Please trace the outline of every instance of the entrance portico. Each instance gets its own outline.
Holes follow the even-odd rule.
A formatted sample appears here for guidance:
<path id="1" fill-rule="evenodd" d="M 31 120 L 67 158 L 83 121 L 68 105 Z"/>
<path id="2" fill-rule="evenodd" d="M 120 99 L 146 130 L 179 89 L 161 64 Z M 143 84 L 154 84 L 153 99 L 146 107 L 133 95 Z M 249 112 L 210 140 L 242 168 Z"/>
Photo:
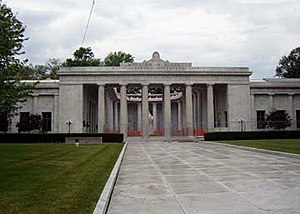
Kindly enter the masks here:
<path id="1" fill-rule="evenodd" d="M 164 136 L 167 140 L 174 136 L 197 136 L 209 131 L 228 129 L 232 130 L 240 128 L 230 121 L 237 121 L 241 118 L 249 119 L 249 103 L 250 98 L 249 77 L 251 73 L 248 68 L 208 67 L 193 67 L 191 63 L 173 63 L 160 59 L 159 53 L 155 52 L 150 60 L 139 63 L 124 63 L 119 67 L 72 67 L 62 68 L 59 73 L 60 82 L 59 91 L 60 114 L 59 119 L 59 132 L 67 132 L 66 121 L 72 120 L 72 132 L 121 132 L 126 136 L 140 136 L 147 138 L 154 136 Z M 69 100 L 68 97 L 75 97 Z"/>

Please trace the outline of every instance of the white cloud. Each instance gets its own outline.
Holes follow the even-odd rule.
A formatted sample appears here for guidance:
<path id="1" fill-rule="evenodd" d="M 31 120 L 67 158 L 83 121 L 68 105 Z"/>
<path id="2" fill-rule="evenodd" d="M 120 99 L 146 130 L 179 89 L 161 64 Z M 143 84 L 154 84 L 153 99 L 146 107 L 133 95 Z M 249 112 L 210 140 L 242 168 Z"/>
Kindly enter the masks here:
<path id="1" fill-rule="evenodd" d="M 104 0 L 96 2 L 85 44 L 87 46 L 91 46 L 96 56 L 103 58 L 109 51 L 122 50 L 135 55 L 137 62 L 150 58 L 153 51 L 160 51 L 162 57 L 171 61 L 188 61 L 197 66 L 248 66 L 254 71 L 253 78 L 270 77 L 274 75 L 274 70 L 280 57 L 289 53 L 292 48 L 299 46 L 300 30 L 300 2 L 296 0 L 213 0 L 209 1 L 199 0 L 151 0 Z M 69 0 L 36 1 L 32 0 L 10 0 L 8 5 L 18 12 L 18 16 L 27 26 L 26 34 L 31 38 L 25 45 L 26 55 L 33 63 L 44 63 L 49 57 L 59 57 L 64 59 L 71 56 L 72 52 L 80 46 L 91 3 L 91 1 Z"/>

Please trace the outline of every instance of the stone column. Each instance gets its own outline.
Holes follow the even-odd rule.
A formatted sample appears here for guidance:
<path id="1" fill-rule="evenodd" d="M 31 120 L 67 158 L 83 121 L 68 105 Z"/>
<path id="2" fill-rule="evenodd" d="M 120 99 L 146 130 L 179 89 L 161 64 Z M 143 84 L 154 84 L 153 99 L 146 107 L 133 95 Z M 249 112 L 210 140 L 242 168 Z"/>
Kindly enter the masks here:
<path id="1" fill-rule="evenodd" d="M 211 84 L 207 84 L 207 123 L 208 131 L 213 131 L 214 129 L 214 113 L 213 96 L 213 85 Z"/>
<path id="2" fill-rule="evenodd" d="M 157 103 L 153 103 L 152 106 L 153 104 L 153 129 L 156 130 L 157 128 Z"/>
<path id="3" fill-rule="evenodd" d="M 268 109 L 270 113 L 274 108 L 274 93 L 270 93 L 269 96 L 269 109 Z"/>
<path id="4" fill-rule="evenodd" d="M 58 127 L 59 123 L 59 94 L 55 94 L 54 97 L 53 103 L 54 101 L 53 110 L 53 132 L 57 132 L 55 133 L 59 132 L 59 125 Z"/>
<path id="5" fill-rule="evenodd" d="M 199 101 L 198 103 L 199 98 L 198 89 L 196 89 L 195 94 L 195 102 L 194 100 L 195 104 L 195 111 L 194 109 L 195 114 L 193 115 L 195 123 L 194 121 L 195 126 L 194 124 L 194 129 L 198 129 L 199 127 L 199 118 L 198 116 L 200 107 L 199 106 Z"/>
<path id="6" fill-rule="evenodd" d="M 93 101 L 92 103 L 92 116 L 91 121 L 92 119 L 91 128 L 93 129 L 91 129 L 93 134 L 94 132 L 95 134 L 95 105 Z"/>
<path id="7" fill-rule="evenodd" d="M 181 108 L 181 104 L 179 100 L 177 103 L 177 107 L 178 121 L 178 126 L 177 126 L 179 131 L 182 131 L 182 122 L 181 113 L 182 115 Z"/>
<path id="8" fill-rule="evenodd" d="M 142 121 L 142 109 L 141 104 L 139 101 L 137 104 L 137 126 L 139 131 L 141 131 Z"/>
<path id="9" fill-rule="evenodd" d="M 184 135 L 187 133 L 185 133 L 186 131 L 186 114 L 185 101 L 186 103 L 185 99 L 186 101 L 184 94 L 181 102 L 181 118 L 182 124 L 181 122 L 182 126 L 182 130 Z M 184 92 L 185 94 L 185 91 Z"/>
<path id="10" fill-rule="evenodd" d="M 198 88 L 195 92 L 195 96 L 196 100 L 194 101 L 195 103 L 195 114 L 192 116 L 196 119 L 194 119 L 195 122 L 194 129 L 198 129 L 199 127 L 199 116 L 198 118 L 199 114 L 199 109 L 200 109 L 199 105 L 199 101 L 198 103 L 199 99 L 199 94 L 197 90 L 198 90 Z"/>
<path id="11" fill-rule="evenodd" d="M 170 140 L 171 136 L 171 107 L 170 90 L 170 84 L 164 84 L 164 118 L 164 133 L 166 140 Z"/>
<path id="12" fill-rule="evenodd" d="M 251 105 L 250 109 L 251 113 L 250 111 L 251 124 L 252 130 L 255 130 L 256 129 L 256 125 L 255 110 L 255 96 L 254 94 L 250 94 L 250 105 Z"/>
<path id="13" fill-rule="evenodd" d="M 119 130 L 119 123 L 118 125 L 119 118 L 118 120 L 119 116 L 118 107 L 118 103 L 116 100 L 114 103 L 114 129 L 115 131 Z"/>
<path id="14" fill-rule="evenodd" d="M 120 132 L 124 134 L 124 138 L 126 141 L 127 136 L 128 122 L 128 118 L 127 101 L 127 89 L 126 84 L 122 84 L 121 87 L 121 91 L 120 89 L 121 94 L 120 107 Z"/>
<path id="15" fill-rule="evenodd" d="M 99 84 L 98 87 L 98 133 L 102 133 L 104 132 L 105 118 L 105 85 L 103 84 Z"/>
<path id="16" fill-rule="evenodd" d="M 148 93 L 148 84 L 142 84 L 142 136 L 145 138 L 149 137 L 149 116 L 148 112 L 149 112 Z"/>
<path id="17" fill-rule="evenodd" d="M 106 100 L 107 116 L 106 114 L 107 120 L 106 129 L 110 131 L 113 130 L 113 102 L 110 97 L 111 96 L 106 96 L 107 99 Z"/>
<path id="18" fill-rule="evenodd" d="M 192 85 L 187 84 L 186 87 L 185 92 L 186 100 L 185 105 L 186 103 L 186 130 L 187 136 L 193 136 L 193 107 L 192 90 Z"/>
<path id="19" fill-rule="evenodd" d="M 39 104 L 38 100 L 39 96 L 38 94 L 34 94 L 32 95 L 33 97 L 33 112 L 31 113 L 36 114 L 40 113 L 39 112 Z"/>
<path id="20" fill-rule="evenodd" d="M 196 94 L 194 93 L 192 93 L 192 103 L 193 115 L 192 120 L 193 118 L 193 128 L 196 128 Z"/>
<path id="21" fill-rule="evenodd" d="M 289 93 L 288 96 L 288 110 L 287 112 L 290 117 L 292 120 L 291 119 L 291 124 L 290 129 L 294 129 L 296 128 L 295 126 L 296 122 L 295 124 L 294 109 L 294 102 L 293 98 L 294 94 L 293 93 Z"/>
<path id="22" fill-rule="evenodd" d="M 197 103 L 197 128 L 201 128 L 201 120 L 202 122 L 201 115 L 202 109 L 201 105 L 202 107 L 201 98 L 201 94 L 198 88 L 197 93 L 197 98 L 198 96 Z"/>
<path id="23" fill-rule="evenodd" d="M 201 123 L 202 121 L 201 126 L 203 128 L 208 128 L 207 119 L 207 91 L 206 93 L 205 88 L 201 88 L 201 101 L 202 99 L 201 108 Z"/>

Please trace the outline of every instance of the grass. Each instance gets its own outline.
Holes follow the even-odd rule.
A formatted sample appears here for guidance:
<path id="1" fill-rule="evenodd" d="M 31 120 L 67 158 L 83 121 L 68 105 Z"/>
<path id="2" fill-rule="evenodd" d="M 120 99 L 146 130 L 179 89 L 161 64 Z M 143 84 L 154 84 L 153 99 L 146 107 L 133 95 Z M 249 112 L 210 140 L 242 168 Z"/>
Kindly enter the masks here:
<path id="1" fill-rule="evenodd" d="M 0 144 L 0 213 L 92 213 L 93 210 L 122 148 L 122 144 L 81 145 L 77 149 L 74 145 L 58 144 Z"/>
<path id="2" fill-rule="evenodd" d="M 272 140 L 274 139 L 270 140 L 245 140 L 225 141 L 220 141 L 220 143 L 224 143 L 242 146 L 252 147 L 262 149 L 278 151 L 291 153 L 300 154 L 300 139 L 280 139 Z"/>

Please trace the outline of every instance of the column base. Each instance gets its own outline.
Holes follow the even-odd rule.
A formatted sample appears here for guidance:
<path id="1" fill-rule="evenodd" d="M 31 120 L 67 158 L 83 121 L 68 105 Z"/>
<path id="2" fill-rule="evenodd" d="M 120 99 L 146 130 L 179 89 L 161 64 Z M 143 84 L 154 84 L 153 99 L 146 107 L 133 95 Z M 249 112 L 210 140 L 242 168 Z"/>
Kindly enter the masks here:
<path id="1" fill-rule="evenodd" d="M 194 129 L 192 128 L 186 128 L 186 136 L 194 136 Z"/>

